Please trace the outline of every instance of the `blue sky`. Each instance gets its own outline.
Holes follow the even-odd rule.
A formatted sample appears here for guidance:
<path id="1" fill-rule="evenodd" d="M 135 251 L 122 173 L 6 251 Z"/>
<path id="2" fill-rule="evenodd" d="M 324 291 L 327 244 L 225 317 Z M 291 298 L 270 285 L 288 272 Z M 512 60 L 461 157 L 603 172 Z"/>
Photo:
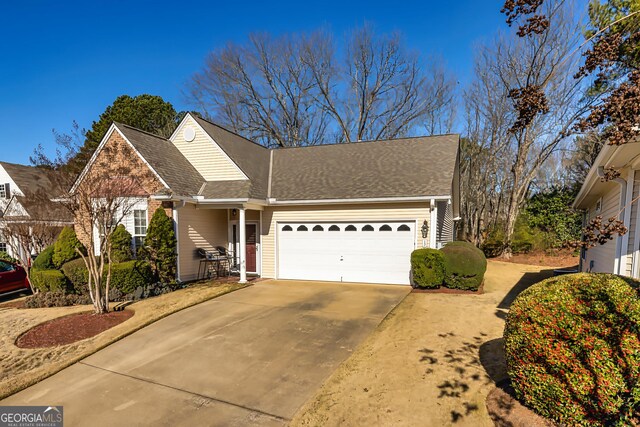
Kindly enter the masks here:
<path id="1" fill-rule="evenodd" d="M 369 21 L 380 32 L 399 30 L 404 34 L 407 45 L 425 55 L 440 55 L 462 84 L 469 80 L 472 68 L 474 46 L 505 28 L 504 17 L 499 13 L 503 0 L 419 1 L 415 2 L 347 1 L 314 2 L 302 1 L 274 2 L 225 2 L 107 1 L 58 2 L 25 0 L 1 5 L 0 24 L 0 39 L 4 41 L 0 63 L 0 160 L 26 164 L 34 149 L 39 143 L 51 150 L 55 147 L 51 129 L 68 132 L 74 119 L 86 129 L 116 97 L 123 94 L 135 95 L 146 93 L 162 96 L 179 110 L 189 109 L 181 90 L 189 77 L 202 66 L 206 53 L 228 41 L 242 42 L 250 32 L 264 31 L 275 34 L 312 30 L 325 25 L 339 35 L 351 28 Z"/>

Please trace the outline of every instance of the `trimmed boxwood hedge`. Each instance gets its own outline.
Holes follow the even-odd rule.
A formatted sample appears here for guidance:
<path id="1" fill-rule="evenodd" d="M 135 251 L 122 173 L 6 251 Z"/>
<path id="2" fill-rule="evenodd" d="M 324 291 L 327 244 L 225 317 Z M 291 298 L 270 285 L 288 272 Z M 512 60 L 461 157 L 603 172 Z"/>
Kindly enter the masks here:
<path id="1" fill-rule="evenodd" d="M 82 293 L 87 292 L 87 287 L 89 274 L 84 261 L 81 257 L 80 259 L 73 260 L 66 263 L 60 268 L 69 281 L 73 288 L 73 291 L 77 293 Z"/>
<path id="2" fill-rule="evenodd" d="M 477 290 L 483 281 L 487 266 L 487 262 L 483 252 L 472 244 L 468 242 L 458 241 L 448 243 L 441 250 L 445 259 L 445 284 L 447 288 L 466 290 Z"/>
<path id="3" fill-rule="evenodd" d="M 129 294 L 135 291 L 139 287 L 144 287 L 152 282 L 152 271 L 149 263 L 142 261 L 134 261 L 136 260 L 111 265 L 111 286 L 125 294 Z"/>
<path id="4" fill-rule="evenodd" d="M 68 287 L 68 281 L 64 274 L 58 270 L 33 270 L 32 268 L 30 275 L 30 279 L 33 286 L 41 292 L 66 292 Z"/>
<path id="5" fill-rule="evenodd" d="M 55 269 L 55 266 L 53 262 L 53 256 L 55 248 L 54 245 L 50 245 L 41 252 L 38 255 L 33 262 L 32 268 L 39 270 L 46 270 Z"/>
<path id="6" fill-rule="evenodd" d="M 563 425 L 596 426 L 613 426 L 632 425 L 632 418 L 640 414 L 640 299 L 637 282 L 630 286 L 630 279 L 608 274 L 579 273 L 550 278 L 532 286 L 520 294 L 513 303 L 507 316 L 504 337 L 508 373 L 517 396 L 538 413 Z"/>
<path id="7" fill-rule="evenodd" d="M 150 265 L 147 262 L 134 260 L 121 263 L 115 263 L 111 264 L 111 282 L 110 287 L 119 291 L 123 294 L 128 294 L 133 292 L 138 287 L 143 287 L 152 282 L 152 273 Z M 77 259 L 63 264 L 62 270 L 77 293 L 82 293 L 88 284 L 89 273 L 82 259 Z M 106 265 L 103 277 L 106 279 L 108 265 Z"/>
<path id="8" fill-rule="evenodd" d="M 438 288 L 444 283 L 445 275 L 445 259 L 443 253 L 439 250 L 427 248 L 414 250 L 411 255 L 412 280 L 415 287 L 422 288 Z"/>

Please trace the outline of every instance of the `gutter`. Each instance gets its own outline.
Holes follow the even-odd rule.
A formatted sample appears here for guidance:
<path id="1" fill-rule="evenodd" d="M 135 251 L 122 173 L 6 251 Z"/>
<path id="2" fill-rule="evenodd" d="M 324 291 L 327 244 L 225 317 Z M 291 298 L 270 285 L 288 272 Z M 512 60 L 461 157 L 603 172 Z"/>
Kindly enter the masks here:
<path id="1" fill-rule="evenodd" d="M 433 200 L 436 201 L 447 201 L 451 200 L 451 196 L 417 196 L 415 197 L 399 197 L 377 198 L 365 198 L 343 199 L 330 199 L 308 200 L 279 200 L 272 198 L 267 200 L 268 205 L 278 206 L 279 205 L 310 205 L 333 204 L 346 204 L 369 203 L 382 203 L 405 202 L 429 202 Z"/>
<path id="2" fill-rule="evenodd" d="M 598 169 L 603 168 L 614 152 L 619 146 L 614 146 L 606 144 L 602 149 L 595 161 L 593 165 L 602 165 L 597 168 L 591 168 L 587 175 L 583 184 L 575 198 L 571 208 L 578 209 L 578 206 L 589 192 L 595 183 L 597 178 L 602 176 Z"/>
<path id="3" fill-rule="evenodd" d="M 210 202 L 213 203 L 252 203 L 257 205 L 272 206 L 318 205 L 329 204 L 347 204 L 370 203 L 418 202 L 445 201 L 451 201 L 451 196 L 426 196 L 404 197 L 370 198 L 336 199 L 300 200 L 279 200 L 275 198 L 269 198 L 265 200 L 246 198 L 206 199 L 202 196 L 185 197 L 181 196 L 161 195 L 154 195 L 150 197 L 155 200 L 164 201 L 182 202 L 185 203 L 189 202 L 198 204 Z"/>

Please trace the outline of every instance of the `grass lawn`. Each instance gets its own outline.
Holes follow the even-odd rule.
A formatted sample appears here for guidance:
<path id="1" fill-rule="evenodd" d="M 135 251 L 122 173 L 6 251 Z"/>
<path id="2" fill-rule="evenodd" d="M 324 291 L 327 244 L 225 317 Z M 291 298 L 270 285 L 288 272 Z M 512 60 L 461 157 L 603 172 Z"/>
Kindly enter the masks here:
<path id="1" fill-rule="evenodd" d="M 24 349 L 15 346 L 15 341 L 22 333 L 39 324 L 49 320 L 75 313 L 91 311 L 93 306 L 82 306 L 34 309 L 5 308 L 0 310 L 0 400 L 41 380 L 90 355 L 116 341 L 160 319 L 178 311 L 247 286 L 236 283 L 224 283 L 206 282 L 173 292 L 137 302 L 128 306 L 127 310 L 133 310 L 135 314 L 128 320 L 96 336 L 72 344 L 50 348 Z"/>
<path id="2" fill-rule="evenodd" d="M 493 261 L 489 261 L 483 295 L 465 295 L 412 293 L 388 315 L 378 328 L 324 384 L 315 397 L 304 406 L 293 419 L 291 426 L 339 425 L 348 426 L 378 425 L 465 426 L 494 426 L 485 407 L 485 398 L 496 382 L 506 378 L 502 342 L 505 313 L 516 295 L 530 285 L 552 275 L 552 268 Z"/>

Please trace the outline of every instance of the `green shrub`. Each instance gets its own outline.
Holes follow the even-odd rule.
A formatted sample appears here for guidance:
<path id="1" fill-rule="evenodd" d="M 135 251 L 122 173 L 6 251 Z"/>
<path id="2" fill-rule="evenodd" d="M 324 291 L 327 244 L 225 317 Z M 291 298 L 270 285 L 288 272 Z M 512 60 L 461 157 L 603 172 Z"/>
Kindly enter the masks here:
<path id="1" fill-rule="evenodd" d="M 139 258 L 146 260 L 151 264 L 154 273 L 154 277 L 164 283 L 170 283 L 175 281 L 177 252 L 176 251 L 176 239 L 174 229 L 173 220 L 167 216 L 163 208 L 159 207 L 154 213 L 149 225 L 145 239 L 144 245 Z"/>
<path id="2" fill-rule="evenodd" d="M 434 249 L 425 248 L 414 250 L 411 255 L 411 263 L 412 279 L 415 286 L 421 288 L 438 288 L 444 283 L 445 269 L 445 259 L 442 252 Z"/>
<path id="3" fill-rule="evenodd" d="M 119 263 L 132 260 L 133 256 L 131 245 L 132 241 L 132 237 L 123 224 L 119 224 L 110 236 L 112 246 L 111 255 L 111 261 L 115 263 Z"/>
<path id="4" fill-rule="evenodd" d="M 78 293 L 84 292 L 88 283 L 89 274 L 83 259 L 79 258 L 66 263 L 60 268 L 72 286 L 73 292 Z"/>
<path id="5" fill-rule="evenodd" d="M 35 294 L 25 299 L 25 308 L 35 308 L 58 307 L 78 305 L 84 305 L 91 304 L 92 302 L 88 294 L 83 295 L 71 294 L 57 291 L 55 292 L 48 292 Z"/>
<path id="6" fill-rule="evenodd" d="M 76 249 L 84 250 L 83 246 L 77 238 L 75 231 L 70 227 L 63 228 L 54 245 L 54 252 L 52 258 L 55 267 L 59 268 L 66 262 L 79 258 L 80 255 L 77 253 Z"/>
<path id="7" fill-rule="evenodd" d="M 7 252 L 1 251 L 0 252 L 0 261 L 3 261 L 11 263 L 17 263 L 18 261 L 18 260 L 9 255 Z"/>
<path id="8" fill-rule="evenodd" d="M 441 249 L 445 259 L 445 285 L 449 288 L 467 290 L 477 290 L 482 283 L 487 266 L 487 262 L 483 252 L 472 244 L 467 242 L 451 242 Z"/>
<path id="9" fill-rule="evenodd" d="M 506 321 L 504 338 L 508 373 L 517 396 L 538 413 L 563 425 L 602 426 L 632 425 L 631 418 L 640 412 L 640 306 L 640 295 L 628 283 L 630 279 L 622 279 L 614 275 L 581 273 L 550 278 L 534 285 L 520 294 L 511 306 Z"/>
<path id="10" fill-rule="evenodd" d="M 124 263 L 114 264 L 111 265 L 111 287 L 120 291 L 126 295 L 135 291 L 138 286 L 143 287 L 152 282 L 152 271 L 149 263 L 142 261 L 129 261 Z"/>
<path id="11" fill-rule="evenodd" d="M 44 270 L 55 269 L 55 266 L 53 262 L 54 245 L 50 245 L 41 252 L 38 255 L 34 261 L 32 267 L 34 269 L 40 270 Z"/>
<path id="12" fill-rule="evenodd" d="M 42 292 L 63 292 L 67 290 L 68 283 L 66 278 L 62 272 L 58 270 L 32 270 L 30 276 L 31 284 L 37 289 Z"/>

